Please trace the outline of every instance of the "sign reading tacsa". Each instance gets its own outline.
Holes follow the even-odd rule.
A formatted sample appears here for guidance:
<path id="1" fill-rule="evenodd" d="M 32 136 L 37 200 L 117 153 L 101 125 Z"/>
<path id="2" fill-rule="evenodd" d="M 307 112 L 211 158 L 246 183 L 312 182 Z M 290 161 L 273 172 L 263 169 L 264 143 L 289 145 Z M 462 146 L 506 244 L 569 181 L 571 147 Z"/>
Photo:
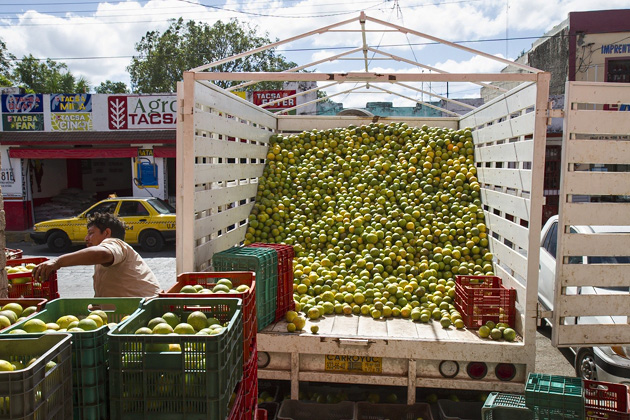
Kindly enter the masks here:
<path id="1" fill-rule="evenodd" d="M 141 129 L 171 129 L 176 128 L 177 100 L 175 95 L 161 96 L 142 96 L 112 95 L 107 98 L 107 109 L 108 127 L 112 130 Z"/>
<path id="2" fill-rule="evenodd" d="M 264 105 L 270 102 L 274 102 L 274 103 L 264 108 L 269 109 L 282 109 L 291 108 L 296 106 L 296 98 L 284 99 L 275 103 L 274 101 L 291 96 L 296 95 L 296 90 L 271 90 L 267 91 L 253 91 L 253 103 L 259 106 Z"/>

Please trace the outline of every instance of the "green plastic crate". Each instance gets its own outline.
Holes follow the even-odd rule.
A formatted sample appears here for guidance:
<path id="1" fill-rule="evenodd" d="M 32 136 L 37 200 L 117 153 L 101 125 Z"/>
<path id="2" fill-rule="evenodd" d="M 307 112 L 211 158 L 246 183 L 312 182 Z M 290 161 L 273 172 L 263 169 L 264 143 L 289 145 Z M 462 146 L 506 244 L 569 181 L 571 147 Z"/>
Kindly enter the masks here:
<path id="1" fill-rule="evenodd" d="M 72 361 L 73 375 L 72 380 L 74 415 L 74 419 L 92 419 L 105 420 L 109 418 L 108 408 L 109 404 L 108 396 L 107 347 L 109 327 L 104 325 L 96 330 L 81 332 L 70 332 L 72 339 Z M 144 298 L 62 298 L 47 302 L 44 310 L 35 314 L 32 318 L 39 319 L 46 323 L 55 322 L 62 316 L 73 315 L 80 317 L 89 315 L 91 311 L 100 308 L 108 314 L 108 322 L 119 323 L 123 317 L 128 316 L 139 310 Z M 2 331 L 1 334 L 7 334 L 14 329 L 20 329 L 26 321 L 22 321 Z"/>
<path id="2" fill-rule="evenodd" d="M 553 420 L 558 419 L 563 419 L 582 420 L 584 417 L 584 391 L 581 378 L 535 373 L 529 373 L 525 389 L 525 405 L 534 412 L 537 418 Z"/>
<path id="3" fill-rule="evenodd" d="M 38 359 L 29 366 L 18 370 L 0 372 L 0 419 L 35 419 L 46 420 L 57 419 L 69 420 L 73 418 L 72 399 L 72 392 L 71 338 L 69 334 L 58 333 L 24 337 L 0 335 L 0 359 L 15 363 L 19 361 L 25 364 L 33 358 Z M 50 362 L 57 364 L 46 371 L 46 365 Z"/>
<path id="4" fill-rule="evenodd" d="M 256 275 L 256 299 L 258 331 L 275 321 L 277 305 L 278 271 L 278 260 L 277 251 L 271 248 L 239 247 L 233 247 L 215 254 L 214 253 L 212 261 L 213 266 L 216 271 L 253 271 Z"/>
<path id="5" fill-rule="evenodd" d="M 123 324 L 109 332 L 110 406 L 111 419 L 181 419 L 194 420 L 225 419 L 229 412 L 228 407 L 233 390 L 243 377 L 243 358 L 242 300 L 234 298 L 155 298 L 145 302 L 141 310 Z M 136 329 L 146 326 L 151 319 L 161 316 L 166 312 L 173 312 L 184 320 L 192 311 L 202 311 L 227 326 L 219 335 L 134 335 Z M 179 345 L 180 351 L 169 347 L 170 345 Z"/>
<path id="6" fill-rule="evenodd" d="M 534 420 L 534 413 L 525 404 L 525 397 L 521 395 L 493 392 L 492 391 L 487 398 L 482 408 L 482 420 Z"/>

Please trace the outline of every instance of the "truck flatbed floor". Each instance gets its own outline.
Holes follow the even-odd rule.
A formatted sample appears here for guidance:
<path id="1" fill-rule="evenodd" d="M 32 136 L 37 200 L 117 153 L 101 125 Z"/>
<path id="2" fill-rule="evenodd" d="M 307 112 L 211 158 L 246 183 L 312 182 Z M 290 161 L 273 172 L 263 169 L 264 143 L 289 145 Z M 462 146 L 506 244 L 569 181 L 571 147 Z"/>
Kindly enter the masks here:
<path id="1" fill-rule="evenodd" d="M 479 342 L 490 343 L 494 340 L 480 338 L 475 330 L 463 329 L 459 330 L 452 326 L 447 329 L 442 328 L 438 321 L 433 321 L 426 323 L 415 322 L 409 319 L 397 318 L 380 319 L 376 320 L 365 316 L 333 314 L 323 317 L 313 321 L 308 319 L 302 333 L 288 333 L 287 328 L 287 322 L 282 320 L 268 326 L 262 331 L 266 333 L 273 333 L 305 336 L 315 336 L 311 332 L 311 325 L 319 325 L 319 330 L 316 336 L 355 339 L 384 339 L 434 341 Z M 495 343 L 513 344 L 501 339 Z M 514 343 L 523 340 L 518 336 Z"/>

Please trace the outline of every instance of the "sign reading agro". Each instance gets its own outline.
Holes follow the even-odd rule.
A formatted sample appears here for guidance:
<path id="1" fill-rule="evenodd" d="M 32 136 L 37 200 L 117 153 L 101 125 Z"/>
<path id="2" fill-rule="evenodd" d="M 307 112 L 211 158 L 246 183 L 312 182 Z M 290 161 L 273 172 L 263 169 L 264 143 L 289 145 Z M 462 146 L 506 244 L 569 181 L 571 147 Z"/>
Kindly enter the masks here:
<path id="1" fill-rule="evenodd" d="M 139 129 L 172 129 L 176 128 L 176 123 L 177 103 L 175 95 L 161 96 L 131 96 L 125 95 L 113 96 L 107 98 L 108 128 L 112 130 Z"/>
<path id="2" fill-rule="evenodd" d="M 91 94 L 50 94 L 50 104 L 51 114 L 50 118 L 51 126 L 51 131 L 90 131 L 93 129 L 92 116 L 92 98 Z"/>
<path id="3" fill-rule="evenodd" d="M 7 94 L 1 96 L 2 112 L 2 127 L 3 131 L 44 131 L 43 94 Z"/>

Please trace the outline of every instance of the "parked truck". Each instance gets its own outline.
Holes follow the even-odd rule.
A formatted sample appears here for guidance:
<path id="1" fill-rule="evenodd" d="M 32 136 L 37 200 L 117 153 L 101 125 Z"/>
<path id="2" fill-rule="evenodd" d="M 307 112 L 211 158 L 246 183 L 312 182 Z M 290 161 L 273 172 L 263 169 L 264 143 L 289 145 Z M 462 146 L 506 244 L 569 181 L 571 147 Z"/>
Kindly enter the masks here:
<path id="1" fill-rule="evenodd" d="M 489 74 L 450 74 L 443 72 L 374 73 L 367 70 L 367 51 L 400 60 L 396 57 L 364 44 L 353 52 L 366 52 L 366 72 L 354 73 L 300 73 L 293 71 L 274 73 L 227 73 L 206 71 L 226 60 L 186 72 L 178 87 L 177 166 L 177 272 L 212 270 L 212 254 L 243 243 L 272 135 L 373 123 L 373 118 L 278 115 L 265 110 L 210 82 L 214 80 L 264 81 L 307 81 L 361 84 L 373 88 L 382 83 L 403 86 L 413 82 L 513 83 L 519 85 L 462 116 L 435 118 L 379 118 L 377 122 L 405 121 L 409 126 L 470 127 L 473 133 L 477 174 L 495 271 L 505 286 L 516 290 L 515 326 L 519 339 L 514 342 L 485 340 L 472 330 L 444 329 L 403 319 L 374 320 L 363 316 L 333 316 L 319 320 L 319 334 L 287 332 L 284 322 L 270 325 L 258 333 L 259 378 L 291 381 L 291 398 L 297 398 L 301 381 L 407 387 L 408 403 L 415 401 L 417 387 L 522 392 L 528 372 L 535 371 L 538 278 L 546 131 L 549 119 L 563 115 L 548 108 L 550 74 L 478 52 L 481 56 L 515 65 L 520 72 Z M 630 203 L 572 203 L 571 195 L 630 195 L 629 173 L 576 172 L 574 162 L 605 164 L 630 163 L 630 151 L 625 140 L 590 140 L 594 136 L 620 136 L 630 134 L 630 123 L 620 115 L 603 111 L 601 104 L 630 101 L 630 86 L 617 84 L 615 91 L 597 83 L 569 83 L 566 96 L 565 127 L 565 158 L 561 205 L 561 227 L 573 224 L 627 224 Z M 565 317 L 598 312 L 610 315 L 626 315 L 630 303 L 628 294 L 602 300 L 601 296 L 568 296 L 562 293 L 570 285 L 604 284 L 610 286 L 629 286 L 624 265 L 577 267 L 567 264 L 570 255 L 628 255 L 629 237 L 625 235 L 592 240 L 565 230 L 559 237 L 557 296 L 553 314 L 545 313 L 558 321 L 553 333 L 555 345 L 630 343 L 629 325 L 562 325 Z M 370 24 L 424 37 L 470 53 L 476 51 L 360 14 L 358 18 L 332 25 L 268 46 L 275 47 L 289 41 L 359 23 L 362 31 Z"/>

